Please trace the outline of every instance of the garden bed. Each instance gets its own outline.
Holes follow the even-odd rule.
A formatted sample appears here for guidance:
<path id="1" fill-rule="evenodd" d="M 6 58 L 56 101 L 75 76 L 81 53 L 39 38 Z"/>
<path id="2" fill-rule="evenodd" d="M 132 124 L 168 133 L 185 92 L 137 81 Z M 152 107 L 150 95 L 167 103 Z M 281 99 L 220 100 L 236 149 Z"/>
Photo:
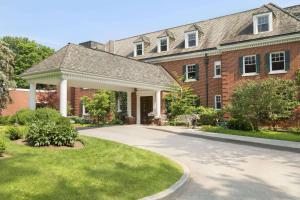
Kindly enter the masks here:
<path id="1" fill-rule="evenodd" d="M 80 149 L 84 148 L 84 144 L 82 142 L 78 141 L 77 141 L 73 144 L 75 145 L 71 147 L 67 146 L 55 146 L 51 145 L 47 146 L 41 146 L 35 148 L 42 148 L 57 149 Z M 25 141 L 27 140 L 21 139 L 17 139 L 19 140 L 14 140 L 13 143 L 15 144 L 22 145 L 31 146 Z"/>
<path id="2" fill-rule="evenodd" d="M 37 148 L 24 145 L 18 145 L 8 139 L 4 133 L 4 129 L 0 127 L 0 138 L 5 139 L 7 146 L 6 153 L 13 156 L 8 159 L 0 159 L 0 197 L 5 200 L 34 199 L 53 200 L 78 199 L 137 199 L 157 193 L 167 188 L 176 182 L 182 176 L 182 170 L 178 165 L 167 159 L 157 154 L 125 145 L 99 139 L 86 137 L 81 138 L 85 146 L 83 149 L 79 149 L 75 151 L 70 149 L 62 149 L 58 151 L 54 151 L 48 148 Z"/>
<path id="3" fill-rule="evenodd" d="M 263 138 L 270 139 L 283 140 L 287 141 L 300 142 L 300 134 L 293 133 L 287 132 L 281 132 L 266 130 L 254 131 L 250 131 L 234 130 L 221 127 L 213 126 L 202 126 L 200 130 L 202 131 L 218 133 L 226 134 L 243 136 L 252 137 Z"/>

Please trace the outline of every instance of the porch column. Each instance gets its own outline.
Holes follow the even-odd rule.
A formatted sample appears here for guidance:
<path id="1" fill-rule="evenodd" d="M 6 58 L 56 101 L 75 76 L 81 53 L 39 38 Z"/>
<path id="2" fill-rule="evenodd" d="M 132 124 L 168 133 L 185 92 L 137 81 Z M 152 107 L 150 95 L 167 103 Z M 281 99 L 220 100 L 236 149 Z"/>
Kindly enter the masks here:
<path id="1" fill-rule="evenodd" d="M 60 112 L 62 116 L 67 117 L 67 80 L 61 80 L 60 85 Z"/>
<path id="2" fill-rule="evenodd" d="M 131 93 L 132 95 L 131 91 L 127 91 L 127 115 L 128 117 L 132 117 L 132 113 L 131 102 Z"/>
<path id="3" fill-rule="evenodd" d="M 161 90 L 157 90 L 156 93 L 155 97 L 156 101 L 156 113 L 155 111 L 156 115 L 155 117 L 157 118 L 160 118 L 161 114 Z"/>
<path id="4" fill-rule="evenodd" d="M 29 107 L 31 110 L 35 110 L 36 108 L 36 83 L 30 83 L 29 99 Z"/>

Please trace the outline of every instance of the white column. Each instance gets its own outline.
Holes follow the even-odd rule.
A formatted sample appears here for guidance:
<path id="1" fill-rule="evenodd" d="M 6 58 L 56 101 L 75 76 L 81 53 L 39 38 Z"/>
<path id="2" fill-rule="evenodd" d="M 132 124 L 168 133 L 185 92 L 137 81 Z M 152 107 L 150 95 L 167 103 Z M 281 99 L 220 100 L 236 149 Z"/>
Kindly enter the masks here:
<path id="1" fill-rule="evenodd" d="M 60 85 L 60 112 L 62 116 L 67 117 L 67 80 L 61 80 Z"/>
<path id="2" fill-rule="evenodd" d="M 36 83 L 30 83 L 30 87 L 29 98 L 29 107 L 31 110 L 35 110 L 36 108 Z"/>
<path id="3" fill-rule="evenodd" d="M 161 92 L 162 91 L 158 90 L 154 93 L 156 93 L 155 96 L 156 103 L 155 107 L 156 111 L 155 114 L 156 112 L 156 118 L 160 118 L 161 114 Z"/>
<path id="4" fill-rule="evenodd" d="M 137 114 L 136 112 L 136 118 L 137 124 L 141 124 L 141 119 L 140 112 L 141 114 L 140 105 L 140 95 L 137 94 L 136 97 L 137 97 L 136 104 L 137 108 L 136 106 L 136 110 Z"/>
<path id="5" fill-rule="evenodd" d="M 132 95 L 131 91 L 127 91 L 127 115 L 128 117 L 132 117 L 132 113 L 131 102 L 131 93 Z"/>

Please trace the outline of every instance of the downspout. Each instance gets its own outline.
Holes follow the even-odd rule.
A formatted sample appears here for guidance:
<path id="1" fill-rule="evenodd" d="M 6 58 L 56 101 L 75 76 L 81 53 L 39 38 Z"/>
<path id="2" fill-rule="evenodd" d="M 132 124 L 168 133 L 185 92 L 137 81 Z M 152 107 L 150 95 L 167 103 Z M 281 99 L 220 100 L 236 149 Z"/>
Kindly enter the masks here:
<path id="1" fill-rule="evenodd" d="M 206 106 L 207 108 L 209 103 L 208 99 L 209 97 L 208 88 L 208 70 L 209 58 L 207 54 L 206 52 L 204 60 L 206 73 L 206 78 L 205 82 L 206 86 L 205 84 L 206 88 Z"/>

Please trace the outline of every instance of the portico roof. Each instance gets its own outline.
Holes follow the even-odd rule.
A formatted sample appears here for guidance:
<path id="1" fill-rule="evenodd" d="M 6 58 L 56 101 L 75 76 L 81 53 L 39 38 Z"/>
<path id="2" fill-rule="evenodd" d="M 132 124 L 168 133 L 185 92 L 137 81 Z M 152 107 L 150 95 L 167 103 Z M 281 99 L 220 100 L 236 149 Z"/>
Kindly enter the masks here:
<path id="1" fill-rule="evenodd" d="M 103 51 L 99 50 L 95 50 L 74 44 L 68 44 L 56 52 L 55 54 L 51 56 L 27 70 L 22 76 L 29 81 L 37 78 L 46 77 L 51 74 L 69 74 L 76 75 L 76 77 L 91 77 L 94 79 L 103 79 L 108 80 L 111 82 L 126 83 L 137 88 L 141 85 L 145 86 L 161 88 L 168 88 L 176 82 L 174 78 L 161 66 L 147 63 L 128 58 Z"/>

